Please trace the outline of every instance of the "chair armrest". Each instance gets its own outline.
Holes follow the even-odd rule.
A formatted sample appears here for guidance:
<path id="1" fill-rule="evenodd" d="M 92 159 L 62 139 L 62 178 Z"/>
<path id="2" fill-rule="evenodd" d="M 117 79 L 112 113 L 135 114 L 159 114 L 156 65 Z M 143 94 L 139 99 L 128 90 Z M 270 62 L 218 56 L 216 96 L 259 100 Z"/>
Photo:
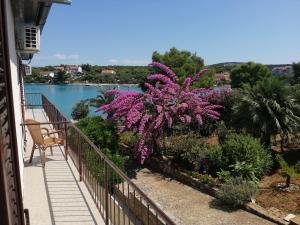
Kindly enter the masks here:
<path id="1" fill-rule="evenodd" d="M 41 131 L 45 130 L 47 132 L 45 133 L 42 132 L 42 135 L 45 135 L 49 136 L 49 129 L 45 128 L 41 128 Z"/>
<path id="2" fill-rule="evenodd" d="M 49 134 L 54 134 L 59 133 L 63 134 L 65 132 L 61 130 L 52 130 L 47 133 Z"/>
<path id="3" fill-rule="evenodd" d="M 41 128 L 41 130 L 46 130 L 46 133 L 42 133 L 42 135 L 46 135 L 50 137 L 51 134 L 63 134 L 65 133 L 61 130 L 50 130 L 46 128 Z"/>

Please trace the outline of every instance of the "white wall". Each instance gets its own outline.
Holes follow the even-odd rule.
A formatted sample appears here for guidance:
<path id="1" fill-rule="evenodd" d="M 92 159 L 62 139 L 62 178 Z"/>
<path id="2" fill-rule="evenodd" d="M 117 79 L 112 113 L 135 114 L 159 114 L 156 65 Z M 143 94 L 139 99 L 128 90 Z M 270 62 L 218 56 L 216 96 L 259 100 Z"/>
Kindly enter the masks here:
<path id="1" fill-rule="evenodd" d="M 9 50 L 10 60 L 11 78 L 12 82 L 13 98 L 15 116 L 16 130 L 17 140 L 18 144 L 19 160 L 20 170 L 22 189 L 23 191 L 23 172 L 24 168 L 23 157 L 23 149 L 24 145 L 23 140 L 23 135 L 22 128 L 20 125 L 22 122 L 21 100 L 20 93 L 20 84 L 18 72 L 18 60 L 16 51 L 16 47 L 14 29 L 14 20 L 10 0 L 5 0 L 6 2 L 6 13 L 8 33 Z"/>

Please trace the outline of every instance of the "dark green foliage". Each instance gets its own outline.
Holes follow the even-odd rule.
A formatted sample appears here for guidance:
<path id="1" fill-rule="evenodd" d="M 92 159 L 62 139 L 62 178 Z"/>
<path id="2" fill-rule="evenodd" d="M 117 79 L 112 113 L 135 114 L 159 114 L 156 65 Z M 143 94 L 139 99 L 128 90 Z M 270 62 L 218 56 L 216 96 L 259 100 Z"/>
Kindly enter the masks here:
<path id="1" fill-rule="evenodd" d="M 295 171 L 300 174 L 300 161 L 298 162 L 294 165 L 294 167 Z"/>
<path id="2" fill-rule="evenodd" d="M 166 137 L 164 141 L 165 149 L 165 155 L 171 156 L 174 157 L 175 161 L 179 163 L 184 164 L 185 163 L 187 167 L 191 166 L 193 170 L 199 170 L 201 157 L 204 157 L 205 153 L 203 153 L 204 149 L 204 144 L 203 140 L 198 137 L 195 134 L 191 133 L 187 135 L 173 135 L 169 137 Z"/>
<path id="3" fill-rule="evenodd" d="M 82 64 L 81 66 L 83 71 L 90 72 L 92 70 L 92 66 L 89 64 Z"/>
<path id="4" fill-rule="evenodd" d="M 168 51 L 163 54 L 161 54 L 156 51 L 152 54 L 152 60 L 158 62 L 162 63 L 166 65 L 172 69 L 178 76 L 181 80 L 186 76 L 191 76 L 198 72 L 203 68 L 204 64 L 204 60 L 200 57 L 196 55 L 196 53 L 192 54 L 191 52 L 187 51 L 180 51 L 174 47 Z"/>
<path id="5" fill-rule="evenodd" d="M 281 81 L 287 84 L 293 84 L 294 82 L 294 77 L 289 74 L 275 74 L 277 75 L 272 75 L 277 78 Z"/>
<path id="6" fill-rule="evenodd" d="M 75 125 L 79 128 L 86 134 L 93 143 L 101 149 L 105 149 L 106 148 L 110 150 L 112 152 L 116 152 L 118 147 L 118 136 L 115 127 L 102 119 L 102 118 L 98 116 L 93 116 L 95 117 L 87 117 L 83 119 L 79 120 L 79 122 Z"/>
<path id="7" fill-rule="evenodd" d="M 237 95 L 241 96 L 235 100 L 233 107 L 232 124 L 236 129 L 246 129 L 246 131 L 257 137 L 261 138 L 261 142 L 268 146 L 271 144 L 271 135 L 281 134 L 287 136 L 288 134 L 293 132 L 300 122 L 299 112 L 300 110 L 300 106 L 290 92 L 290 87 L 281 81 L 273 77 L 261 81 L 252 87 L 246 87 Z"/>
<path id="8" fill-rule="evenodd" d="M 192 125 L 196 125 L 191 123 L 191 128 L 194 130 L 199 132 L 202 136 L 207 137 L 211 136 L 216 130 L 218 126 L 219 121 L 213 120 L 215 119 L 210 118 L 206 117 L 208 118 L 204 118 L 203 121 L 204 121 L 202 126 L 192 127 Z"/>
<path id="9" fill-rule="evenodd" d="M 90 106 L 96 107 L 97 108 L 103 105 L 108 104 L 112 101 L 113 101 L 115 96 L 110 94 L 105 94 L 106 89 L 105 89 L 101 91 L 96 97 L 97 98 L 91 98 L 86 100 L 89 101 Z M 111 88 L 109 88 L 106 90 L 111 90 Z"/>
<path id="10" fill-rule="evenodd" d="M 67 80 L 67 76 L 65 72 L 64 71 L 60 71 L 58 72 L 57 73 L 57 74 L 55 78 L 55 82 L 62 83 L 63 83 Z"/>
<path id="11" fill-rule="evenodd" d="M 282 171 L 283 176 L 286 177 L 286 187 L 289 187 L 291 182 L 291 178 L 300 178 L 299 170 L 300 168 L 300 163 L 297 163 L 297 164 L 293 166 L 288 164 L 281 155 L 277 154 L 276 157 L 276 159 L 280 166 Z"/>
<path id="12" fill-rule="evenodd" d="M 126 131 L 120 134 L 120 142 L 124 144 L 125 144 L 130 147 L 133 148 L 135 144 L 136 144 L 138 140 L 138 135 L 131 131 Z"/>
<path id="13" fill-rule="evenodd" d="M 270 153 L 262 147 L 258 140 L 250 136 L 241 135 L 229 132 L 226 136 L 224 135 L 223 140 L 220 145 L 217 144 L 213 145 L 207 144 L 205 140 L 194 134 L 182 135 L 175 135 L 165 138 L 164 144 L 165 146 L 165 150 L 164 154 L 168 156 L 172 156 L 176 163 L 179 164 L 188 170 L 198 171 L 209 174 L 214 176 L 218 174 L 221 180 L 226 180 L 231 177 L 242 177 L 247 180 L 256 181 L 268 172 L 272 165 L 272 158 Z"/>
<path id="14" fill-rule="evenodd" d="M 81 82 L 89 81 L 87 82 L 98 83 L 110 83 L 131 84 L 138 84 L 144 80 L 149 73 L 150 75 L 151 68 L 147 66 L 95 66 L 85 65 L 83 68 L 83 74 L 79 79 L 75 80 Z M 107 69 L 113 70 L 117 73 L 113 74 L 101 74 L 102 70 L 106 70 Z"/>
<path id="15" fill-rule="evenodd" d="M 118 150 L 118 136 L 116 132 L 116 128 L 111 124 L 109 124 L 100 117 L 97 116 L 93 117 L 87 117 L 79 121 L 76 125 L 105 155 L 119 168 L 125 173 L 129 162 L 129 157 L 120 154 Z M 103 185 L 104 181 L 104 161 L 99 156 L 93 149 L 89 147 L 87 143 L 83 143 L 85 151 L 84 152 L 84 162 L 86 166 L 97 179 L 100 185 Z M 112 188 L 114 184 L 120 183 L 122 179 L 111 169 L 108 170 L 109 178 L 109 182 Z"/>
<path id="16" fill-rule="evenodd" d="M 271 72 L 269 68 L 261 64 L 250 62 L 247 63 L 238 65 L 233 68 L 230 74 L 231 82 L 231 86 L 234 88 L 239 88 L 243 86 L 244 84 L 248 84 L 251 86 L 255 85 L 257 82 L 271 76 Z"/>
<path id="17" fill-rule="evenodd" d="M 194 171 L 199 171 L 215 175 L 219 168 L 221 166 L 219 165 L 222 159 L 222 153 L 221 149 L 219 145 L 210 145 L 206 143 L 204 139 L 191 133 L 187 135 L 175 135 L 165 138 L 164 142 L 165 146 L 165 150 L 164 155 L 172 156 L 177 163 L 183 165 L 186 169 L 190 169 Z"/>
<path id="18" fill-rule="evenodd" d="M 222 149 L 220 145 L 216 144 L 217 145 L 207 145 L 207 147 L 206 156 L 202 162 L 202 167 L 205 168 L 206 172 L 215 176 L 217 173 L 219 169 L 222 164 L 222 156 L 223 154 Z"/>
<path id="19" fill-rule="evenodd" d="M 94 151 L 92 150 L 90 151 L 85 151 L 84 154 L 84 162 L 86 167 L 97 180 L 100 185 L 104 187 L 104 178 L 105 180 L 104 172 L 105 168 L 104 167 L 104 160 L 100 158 L 98 154 Z M 116 166 L 124 172 L 126 172 L 126 168 L 128 161 L 128 157 L 126 156 L 121 155 L 117 153 L 112 153 L 109 149 L 105 148 L 101 150 Z M 110 188 L 112 189 L 114 184 L 120 183 L 123 179 L 118 175 L 108 166 L 108 176 Z"/>
<path id="20" fill-rule="evenodd" d="M 232 178 L 225 182 L 217 192 L 217 198 L 221 200 L 224 203 L 230 206 L 235 207 L 241 206 L 252 200 L 251 199 L 257 194 L 257 186 L 252 182 L 246 181 L 244 180 L 240 177 L 234 177 L 236 178 Z"/>
<path id="21" fill-rule="evenodd" d="M 271 155 L 267 150 L 262 147 L 258 140 L 250 136 L 230 133 L 224 139 L 221 143 L 222 153 L 222 157 L 219 158 L 221 159 L 218 163 L 220 170 L 227 171 L 234 177 L 240 176 L 244 178 L 244 179 L 253 180 L 260 178 L 268 172 L 272 165 L 272 159 Z"/>
<path id="22" fill-rule="evenodd" d="M 85 118 L 89 113 L 89 107 L 86 103 L 85 101 L 81 100 L 80 102 L 76 103 L 72 110 L 72 111 L 71 115 L 74 120 L 77 120 Z"/>
<path id="23" fill-rule="evenodd" d="M 300 84 L 296 84 L 292 86 L 291 87 L 291 91 L 292 95 L 295 100 L 296 104 L 300 105 Z"/>
<path id="24" fill-rule="evenodd" d="M 80 82 L 103 83 L 110 83 L 117 84 L 115 83 L 126 84 L 138 84 L 144 81 L 147 75 L 150 74 L 151 68 L 147 66 L 96 66 L 98 65 L 93 66 L 89 64 L 83 64 L 82 66 L 83 72 L 80 77 L 74 80 L 71 80 L 71 75 L 69 76 L 65 75 L 64 72 L 57 74 L 59 75 L 52 81 L 57 83 L 62 83 L 66 81 L 75 82 Z M 34 67 L 32 76 L 25 76 L 25 82 L 32 83 L 41 83 L 52 82 L 51 78 L 46 78 L 39 75 L 41 71 L 54 71 L 54 67 L 48 66 L 44 67 Z M 114 70 L 117 74 L 101 74 L 101 70 L 110 69 Z"/>
<path id="25" fill-rule="evenodd" d="M 37 75 L 28 75 L 24 77 L 24 82 L 27 83 L 47 83 L 51 81 L 52 80 L 48 77 L 45 77 Z"/>
<path id="26" fill-rule="evenodd" d="M 211 68 L 207 73 L 206 71 L 206 74 L 201 77 L 200 78 L 193 86 L 194 87 L 199 87 L 208 88 L 213 87 L 215 83 L 215 79 L 214 76 L 216 72 L 215 69 Z"/>
<path id="27" fill-rule="evenodd" d="M 293 63 L 292 68 L 293 66 L 294 80 L 296 83 L 300 83 L 300 62 L 296 63 Z"/>

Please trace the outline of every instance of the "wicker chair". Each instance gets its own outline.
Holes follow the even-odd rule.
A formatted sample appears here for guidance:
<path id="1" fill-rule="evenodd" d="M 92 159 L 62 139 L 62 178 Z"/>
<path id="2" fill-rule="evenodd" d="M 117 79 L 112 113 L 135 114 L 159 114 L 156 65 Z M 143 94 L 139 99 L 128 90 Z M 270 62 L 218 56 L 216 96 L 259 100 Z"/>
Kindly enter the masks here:
<path id="1" fill-rule="evenodd" d="M 38 122 L 32 119 L 28 119 L 26 120 L 25 121 L 27 126 L 33 140 L 33 145 L 30 157 L 29 163 L 31 163 L 33 157 L 34 151 L 36 148 L 40 149 L 41 153 L 41 161 L 43 168 L 45 165 L 46 160 L 45 153 L 46 150 L 49 146 L 52 155 L 53 155 L 53 151 L 52 146 L 64 145 L 65 141 L 65 140 L 64 136 L 63 138 L 64 132 L 60 130 L 50 130 L 46 128 L 41 128 L 41 123 Z M 53 137 L 54 134 L 58 134 L 58 137 Z M 44 130 L 45 132 L 42 131 Z"/>

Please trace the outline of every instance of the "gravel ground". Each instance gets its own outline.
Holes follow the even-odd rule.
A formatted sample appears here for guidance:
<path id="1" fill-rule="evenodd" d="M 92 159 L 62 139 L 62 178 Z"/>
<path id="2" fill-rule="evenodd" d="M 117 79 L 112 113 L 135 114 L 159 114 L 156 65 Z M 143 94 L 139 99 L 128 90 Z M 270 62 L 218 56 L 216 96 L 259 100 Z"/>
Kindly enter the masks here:
<path id="1" fill-rule="evenodd" d="M 242 210 L 238 210 L 232 211 L 224 207 L 219 205 L 215 198 L 194 189 L 169 178 L 167 178 L 158 173 L 154 173 L 147 169 L 143 169 L 137 172 L 136 177 L 131 180 L 138 185 L 165 213 L 179 225 L 270 225 L 274 223 L 261 218 L 255 215 Z"/>

